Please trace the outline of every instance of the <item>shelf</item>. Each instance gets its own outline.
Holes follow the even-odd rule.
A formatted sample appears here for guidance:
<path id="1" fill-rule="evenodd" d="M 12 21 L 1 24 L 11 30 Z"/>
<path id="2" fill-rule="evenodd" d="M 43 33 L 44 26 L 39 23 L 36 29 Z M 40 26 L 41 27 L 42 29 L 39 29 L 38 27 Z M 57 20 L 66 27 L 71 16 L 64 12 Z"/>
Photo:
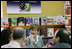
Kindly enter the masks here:
<path id="1" fill-rule="evenodd" d="M 48 25 L 40 25 L 43 26 L 55 26 L 64 25 L 66 24 L 52 24 Z"/>
<path id="2" fill-rule="evenodd" d="M 0 27 L 3 28 L 8 28 L 10 26 L 3 26 L 5 27 Z"/>
<path id="3" fill-rule="evenodd" d="M 67 27 L 72 27 L 70 26 L 64 26 Z"/>
<path id="4" fill-rule="evenodd" d="M 41 37 L 44 38 L 53 38 L 53 36 L 49 37 Z"/>
<path id="5" fill-rule="evenodd" d="M 1 27 L 3 28 L 14 27 L 30 27 L 28 26 L 10 26 L 6 27 Z"/>
<path id="6" fill-rule="evenodd" d="M 64 26 L 66 24 L 53 24 L 49 25 L 41 25 L 41 28 L 43 26 L 47 27 L 48 26 Z M 1 27 L 3 28 L 14 27 L 30 27 L 28 26 L 9 26 L 5 27 Z"/>
<path id="7" fill-rule="evenodd" d="M 67 16 L 72 16 L 70 15 L 64 15 Z"/>
<path id="8" fill-rule="evenodd" d="M 65 6 L 71 7 L 71 5 L 67 5 Z"/>

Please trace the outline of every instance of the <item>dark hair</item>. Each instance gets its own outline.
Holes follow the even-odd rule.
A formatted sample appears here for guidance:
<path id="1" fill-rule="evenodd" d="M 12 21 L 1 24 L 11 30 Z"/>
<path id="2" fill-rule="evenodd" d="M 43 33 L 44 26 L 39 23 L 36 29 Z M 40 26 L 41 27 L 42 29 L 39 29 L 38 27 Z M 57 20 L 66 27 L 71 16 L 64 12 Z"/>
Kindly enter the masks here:
<path id="1" fill-rule="evenodd" d="M 24 29 L 20 27 L 16 27 L 18 28 L 14 28 L 13 33 L 13 39 L 16 40 L 21 38 L 24 37 Z"/>
<path id="2" fill-rule="evenodd" d="M 10 35 L 12 33 L 9 28 L 5 28 L 7 29 L 2 30 L 1 35 L 1 46 L 9 43 L 10 39 L 9 41 Z"/>
<path id="3" fill-rule="evenodd" d="M 69 35 L 64 32 L 66 29 L 65 28 L 61 28 L 61 30 L 60 28 L 56 35 L 56 39 L 58 36 L 60 39 L 60 43 L 66 43 L 70 44 L 71 41 L 70 40 Z"/>
<path id="4" fill-rule="evenodd" d="M 30 30 L 37 29 L 38 32 L 39 28 L 39 25 L 35 24 L 31 24 L 30 27 L 29 31 Z"/>

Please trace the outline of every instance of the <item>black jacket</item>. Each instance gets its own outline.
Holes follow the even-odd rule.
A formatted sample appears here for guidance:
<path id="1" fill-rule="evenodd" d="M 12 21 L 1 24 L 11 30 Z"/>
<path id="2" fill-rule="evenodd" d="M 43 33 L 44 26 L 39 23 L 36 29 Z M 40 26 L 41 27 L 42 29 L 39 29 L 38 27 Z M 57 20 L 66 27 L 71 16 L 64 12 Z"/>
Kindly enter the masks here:
<path id="1" fill-rule="evenodd" d="M 71 45 L 70 45 L 66 43 L 60 43 L 58 44 L 57 44 L 53 46 L 49 47 L 50 48 L 71 48 Z"/>

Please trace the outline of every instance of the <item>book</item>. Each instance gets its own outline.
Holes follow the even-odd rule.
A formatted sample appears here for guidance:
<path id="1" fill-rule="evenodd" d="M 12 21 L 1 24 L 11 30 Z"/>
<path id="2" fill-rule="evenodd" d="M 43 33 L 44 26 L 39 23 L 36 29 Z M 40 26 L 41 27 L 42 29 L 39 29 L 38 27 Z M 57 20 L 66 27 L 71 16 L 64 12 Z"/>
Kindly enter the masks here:
<path id="1" fill-rule="evenodd" d="M 53 43 L 52 38 L 43 38 L 43 42 L 45 46 L 49 43 L 52 45 L 54 45 L 54 41 Z"/>
<path id="2" fill-rule="evenodd" d="M 29 36 L 30 34 L 30 30 L 27 29 L 26 32 L 26 36 Z"/>
<path id="3" fill-rule="evenodd" d="M 40 33 L 42 37 L 47 37 L 47 28 L 44 28 L 40 30 Z"/>
<path id="4" fill-rule="evenodd" d="M 65 19 L 65 26 L 68 27 L 66 26 L 71 26 L 71 16 L 66 16 Z"/>
<path id="5" fill-rule="evenodd" d="M 62 15 L 60 17 L 60 24 L 65 24 L 65 17 L 66 16 Z"/>
<path id="6" fill-rule="evenodd" d="M 67 1 L 67 5 L 71 5 L 71 1 Z"/>
<path id="7" fill-rule="evenodd" d="M 54 28 L 47 28 L 47 36 L 49 37 L 50 35 L 50 37 L 54 36 Z"/>
<path id="8" fill-rule="evenodd" d="M 31 26 L 29 25 L 33 24 L 33 18 L 31 17 L 27 17 L 26 19 L 25 17 L 26 25 L 27 26 Z"/>
<path id="9" fill-rule="evenodd" d="M 51 17 L 47 17 L 47 26 L 49 24 L 53 24 L 53 18 Z"/>
<path id="10" fill-rule="evenodd" d="M 33 24 L 38 24 L 39 26 L 39 17 L 33 17 Z"/>
<path id="11" fill-rule="evenodd" d="M 47 25 L 47 17 L 41 17 L 41 25 Z"/>
<path id="12" fill-rule="evenodd" d="M 1 27 L 5 27 L 9 26 L 8 22 L 8 18 L 1 18 Z"/>
<path id="13" fill-rule="evenodd" d="M 11 18 L 11 26 L 17 26 L 17 18 Z"/>
<path id="14" fill-rule="evenodd" d="M 53 16 L 53 24 L 60 24 L 60 15 L 56 16 Z"/>
<path id="15" fill-rule="evenodd" d="M 71 8 L 69 8 L 69 15 L 71 15 Z"/>
<path id="16" fill-rule="evenodd" d="M 65 1 L 64 4 L 67 5 L 71 5 L 71 1 Z"/>
<path id="17" fill-rule="evenodd" d="M 24 17 L 21 17 L 17 18 L 18 22 L 17 20 L 18 26 L 25 26 L 25 18 Z"/>
<path id="18" fill-rule="evenodd" d="M 65 9 L 65 15 L 67 15 L 67 9 Z"/>

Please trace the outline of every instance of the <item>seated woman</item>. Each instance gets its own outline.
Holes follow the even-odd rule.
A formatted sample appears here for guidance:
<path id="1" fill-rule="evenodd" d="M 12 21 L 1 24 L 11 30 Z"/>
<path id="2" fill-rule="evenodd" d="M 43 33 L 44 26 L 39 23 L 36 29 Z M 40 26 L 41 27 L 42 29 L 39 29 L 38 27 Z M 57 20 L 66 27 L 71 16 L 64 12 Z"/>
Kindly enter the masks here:
<path id="1" fill-rule="evenodd" d="M 25 41 L 27 49 L 28 48 L 42 48 L 44 46 L 42 38 L 38 35 L 37 36 L 38 29 L 39 31 L 39 26 L 35 24 L 33 24 L 29 27 L 31 28 L 29 29 L 31 34 L 29 36 Z"/>

